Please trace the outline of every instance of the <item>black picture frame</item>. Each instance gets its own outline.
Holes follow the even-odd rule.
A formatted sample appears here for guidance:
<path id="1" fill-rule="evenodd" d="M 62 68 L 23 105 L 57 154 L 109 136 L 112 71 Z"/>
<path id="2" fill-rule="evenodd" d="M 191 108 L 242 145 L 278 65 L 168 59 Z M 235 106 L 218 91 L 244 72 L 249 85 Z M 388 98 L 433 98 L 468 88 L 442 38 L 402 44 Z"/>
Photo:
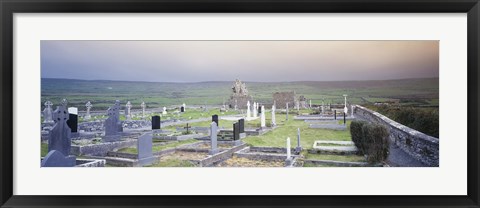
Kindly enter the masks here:
<path id="1" fill-rule="evenodd" d="M 1 207 L 108 207 L 172 207 L 223 207 L 227 206 L 242 207 L 370 207 L 374 206 L 419 207 L 479 207 L 479 130 L 478 126 L 479 110 L 479 61 L 480 57 L 479 48 L 479 21 L 480 5 L 478 0 L 411 0 L 405 1 L 393 0 L 242 0 L 91 0 L 0 0 L 1 20 L 1 86 L 0 96 L 1 100 L 0 159 L 0 201 Z M 201 12 L 256 13 L 260 12 L 273 13 L 315 13 L 319 12 L 338 13 L 467 13 L 468 37 L 468 107 L 468 194 L 464 196 L 307 196 L 123 196 L 35 196 L 13 195 L 13 128 L 13 110 L 15 106 L 13 100 L 13 14 L 18 13 L 118 13 L 154 13 L 158 12 L 173 13 Z"/>

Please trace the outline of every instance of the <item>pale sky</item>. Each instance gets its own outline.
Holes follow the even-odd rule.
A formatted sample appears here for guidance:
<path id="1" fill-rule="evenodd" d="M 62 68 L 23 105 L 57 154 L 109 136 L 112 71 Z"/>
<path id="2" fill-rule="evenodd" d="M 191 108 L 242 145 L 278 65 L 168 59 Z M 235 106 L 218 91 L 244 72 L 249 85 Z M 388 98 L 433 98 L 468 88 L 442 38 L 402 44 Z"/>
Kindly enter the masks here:
<path id="1" fill-rule="evenodd" d="M 368 80 L 376 80 L 439 77 L 439 41 L 433 41 L 41 41 L 41 78 L 61 78 L 95 80 L 113 80 L 136 81 L 169 82 L 233 81 L 236 77 L 243 81 L 256 82 L 313 81 Z"/>

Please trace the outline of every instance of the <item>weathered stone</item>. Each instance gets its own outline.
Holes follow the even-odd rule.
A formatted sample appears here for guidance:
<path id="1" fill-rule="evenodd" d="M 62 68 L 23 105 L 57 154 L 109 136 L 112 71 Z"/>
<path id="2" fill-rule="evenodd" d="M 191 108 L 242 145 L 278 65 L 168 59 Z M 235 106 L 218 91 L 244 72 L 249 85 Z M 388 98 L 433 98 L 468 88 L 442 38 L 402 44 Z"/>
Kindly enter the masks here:
<path id="1" fill-rule="evenodd" d="M 218 125 L 216 126 L 219 126 L 219 120 L 218 115 L 212 115 L 212 122 L 214 122 Z"/>
<path id="2" fill-rule="evenodd" d="M 42 122 L 50 124 L 54 123 L 53 116 L 52 108 L 50 107 L 54 104 L 50 101 L 46 101 L 45 104 L 44 102 L 45 108 L 43 112 L 44 121 Z"/>
<path id="3" fill-rule="evenodd" d="M 214 122 L 211 123 L 210 132 L 211 146 L 211 150 L 209 152 L 210 155 L 214 155 L 214 154 L 218 153 L 217 142 L 217 132 L 218 128 L 216 123 Z"/>
<path id="4" fill-rule="evenodd" d="M 152 133 L 146 133 L 144 134 L 138 138 L 137 142 L 138 158 L 138 164 L 141 166 L 148 165 L 152 164 L 155 160 L 155 157 L 153 157 L 152 148 Z"/>
<path id="5" fill-rule="evenodd" d="M 41 163 L 41 167 L 72 167 L 76 165 L 76 157 L 74 156 L 67 156 L 63 155 L 60 151 L 55 150 L 51 150 L 44 158 Z"/>
<path id="6" fill-rule="evenodd" d="M 69 115 L 65 106 L 58 106 L 56 110 L 54 111 L 53 116 L 55 123 L 50 133 L 48 143 L 49 143 L 48 147 L 48 151 L 56 150 L 65 155 L 69 155 L 71 147 L 71 130 L 68 126 L 67 123 Z"/>
<path id="7" fill-rule="evenodd" d="M 117 141 L 120 139 L 120 134 L 123 130 L 122 124 L 119 119 L 120 101 L 117 100 L 114 105 L 107 110 L 107 114 L 108 118 L 105 121 L 105 137 L 102 139 L 106 142 Z"/>

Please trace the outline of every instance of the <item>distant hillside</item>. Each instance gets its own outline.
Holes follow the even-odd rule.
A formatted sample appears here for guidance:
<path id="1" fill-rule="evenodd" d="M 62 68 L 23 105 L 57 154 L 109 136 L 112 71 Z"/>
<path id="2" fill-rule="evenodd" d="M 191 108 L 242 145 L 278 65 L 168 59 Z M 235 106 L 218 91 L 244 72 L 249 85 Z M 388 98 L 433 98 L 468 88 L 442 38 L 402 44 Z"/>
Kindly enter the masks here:
<path id="1" fill-rule="evenodd" d="M 230 97 L 233 81 L 225 82 L 175 83 L 139 82 L 117 81 L 96 81 L 65 79 L 46 79 L 41 79 L 41 87 L 42 103 L 50 99 L 54 104 L 58 104 L 62 98 L 67 98 L 70 106 L 75 106 L 83 110 L 86 102 L 90 100 L 96 109 L 105 109 L 118 99 L 125 103 L 128 99 L 136 109 L 143 100 L 151 107 L 158 107 L 172 105 L 177 105 L 184 102 L 191 105 L 210 104 L 219 105 Z M 314 103 L 321 103 L 321 99 L 325 99 L 325 102 L 338 103 L 343 102 L 343 94 L 349 94 L 349 101 L 354 103 L 375 102 L 396 99 L 409 100 L 413 102 L 420 101 L 426 104 L 438 105 L 439 83 L 438 78 L 430 78 L 426 79 L 383 80 L 367 81 L 338 81 L 320 82 L 314 81 L 273 83 L 269 82 L 245 82 L 250 94 L 255 100 L 266 103 L 271 102 L 272 93 L 282 91 L 294 91 L 299 95 L 303 95 Z"/>

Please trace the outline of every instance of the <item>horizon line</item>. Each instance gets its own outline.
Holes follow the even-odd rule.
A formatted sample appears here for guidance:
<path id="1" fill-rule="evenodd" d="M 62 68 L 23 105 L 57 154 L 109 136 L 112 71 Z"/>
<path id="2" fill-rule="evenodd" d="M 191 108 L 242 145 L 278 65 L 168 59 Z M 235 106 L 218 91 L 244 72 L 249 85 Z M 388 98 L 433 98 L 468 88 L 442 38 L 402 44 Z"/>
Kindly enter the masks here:
<path id="1" fill-rule="evenodd" d="M 411 78 L 389 79 L 383 79 L 361 80 L 332 80 L 316 81 L 312 80 L 292 81 L 247 81 L 239 79 L 242 83 L 285 83 L 306 82 L 356 82 L 377 81 L 395 81 L 399 80 L 432 79 L 439 79 L 439 77 L 423 77 L 421 78 Z M 225 82 L 235 82 L 236 79 L 227 81 L 202 81 L 178 82 L 156 81 L 141 81 L 135 80 L 137 81 L 129 80 L 114 80 L 94 79 L 90 80 L 84 79 L 61 78 L 60 78 L 40 78 L 43 79 L 50 79 L 67 80 L 88 81 L 98 81 L 119 82 L 136 82 L 157 83 L 181 83 L 185 84 L 192 83 L 204 83 Z"/>

